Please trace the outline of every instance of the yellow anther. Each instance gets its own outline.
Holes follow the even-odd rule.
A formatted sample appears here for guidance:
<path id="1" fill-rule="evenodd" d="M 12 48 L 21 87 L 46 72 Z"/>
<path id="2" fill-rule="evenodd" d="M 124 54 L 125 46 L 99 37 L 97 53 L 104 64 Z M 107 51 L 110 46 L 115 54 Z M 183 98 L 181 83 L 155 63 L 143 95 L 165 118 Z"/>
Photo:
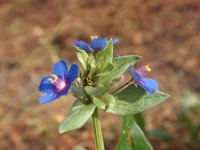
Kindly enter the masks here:
<path id="1" fill-rule="evenodd" d="M 58 79 L 57 75 L 51 73 L 51 76 L 55 79 L 49 78 L 47 79 L 51 82 L 57 81 L 56 80 Z"/>
<path id="2" fill-rule="evenodd" d="M 96 36 L 90 36 L 90 37 L 92 40 L 96 38 L 98 38 L 98 36 L 94 35 Z"/>
<path id="3" fill-rule="evenodd" d="M 148 64 L 147 66 L 146 64 L 145 69 L 146 71 L 151 72 L 151 69 Z"/>
<path id="4" fill-rule="evenodd" d="M 53 82 L 53 79 L 49 78 L 47 79 L 51 82 Z"/>
<path id="5" fill-rule="evenodd" d="M 53 74 L 52 75 L 55 81 L 56 80 L 58 79 L 57 75 Z"/>

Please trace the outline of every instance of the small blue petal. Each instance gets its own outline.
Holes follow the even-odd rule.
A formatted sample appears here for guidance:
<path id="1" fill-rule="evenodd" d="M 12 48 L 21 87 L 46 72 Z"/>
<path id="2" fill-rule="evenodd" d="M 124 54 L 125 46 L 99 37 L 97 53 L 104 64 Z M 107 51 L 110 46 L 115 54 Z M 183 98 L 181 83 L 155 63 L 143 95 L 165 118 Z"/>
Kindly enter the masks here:
<path id="1" fill-rule="evenodd" d="M 58 62 L 53 66 L 53 68 L 52 73 L 56 75 L 60 78 L 61 78 L 67 75 L 68 69 L 67 63 L 63 60 L 62 60 Z"/>
<path id="2" fill-rule="evenodd" d="M 105 48 L 107 42 L 107 38 L 95 38 L 92 40 L 91 47 L 92 49 L 97 51 L 101 50 Z"/>
<path id="3" fill-rule="evenodd" d="M 156 90 L 158 90 L 159 89 L 157 81 L 153 79 L 149 78 L 144 78 L 138 82 L 138 85 L 142 87 L 144 89 L 150 94 L 154 94 Z"/>
<path id="4" fill-rule="evenodd" d="M 114 39 L 113 41 L 113 45 L 119 42 L 119 40 L 118 39 Z"/>
<path id="5" fill-rule="evenodd" d="M 106 36 L 105 38 L 101 38 L 105 40 L 107 41 L 105 42 L 108 42 L 108 38 Z"/>
<path id="6" fill-rule="evenodd" d="M 39 99 L 39 102 L 42 104 L 50 102 L 60 97 L 62 95 L 54 92 L 50 92 L 52 93 L 48 93 L 43 96 Z"/>
<path id="7" fill-rule="evenodd" d="M 75 47 L 77 47 L 82 50 L 89 51 L 90 50 L 88 44 L 82 41 L 76 41 L 74 44 Z"/>
<path id="8" fill-rule="evenodd" d="M 72 64 L 67 75 L 67 78 L 68 82 L 72 83 L 76 78 L 77 78 L 79 69 L 78 65 L 74 64 Z"/>
<path id="9" fill-rule="evenodd" d="M 133 69 L 131 67 L 130 71 L 135 81 L 137 81 L 141 80 L 141 76 Z"/>
<path id="10" fill-rule="evenodd" d="M 54 79 L 50 76 L 46 76 L 44 77 L 43 77 L 39 86 L 39 91 L 44 93 L 48 93 L 53 91 L 54 87 L 54 85 L 48 80 L 50 79 Z"/>

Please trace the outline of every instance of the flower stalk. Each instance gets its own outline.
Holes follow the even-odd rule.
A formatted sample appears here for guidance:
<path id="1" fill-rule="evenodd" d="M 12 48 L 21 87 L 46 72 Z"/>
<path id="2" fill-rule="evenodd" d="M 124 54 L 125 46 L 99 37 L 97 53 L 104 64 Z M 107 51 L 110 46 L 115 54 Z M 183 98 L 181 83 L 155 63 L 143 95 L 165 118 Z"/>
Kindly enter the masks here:
<path id="1" fill-rule="evenodd" d="M 111 93 L 114 95 L 115 95 L 119 92 L 121 91 L 127 87 L 131 84 L 133 84 L 133 78 L 131 77 L 126 83 L 120 86 Z"/>
<path id="2" fill-rule="evenodd" d="M 95 110 L 92 116 L 93 129 L 94 135 L 95 140 L 96 150 L 104 150 L 104 143 L 102 133 L 99 114 L 98 108 L 95 108 Z"/>

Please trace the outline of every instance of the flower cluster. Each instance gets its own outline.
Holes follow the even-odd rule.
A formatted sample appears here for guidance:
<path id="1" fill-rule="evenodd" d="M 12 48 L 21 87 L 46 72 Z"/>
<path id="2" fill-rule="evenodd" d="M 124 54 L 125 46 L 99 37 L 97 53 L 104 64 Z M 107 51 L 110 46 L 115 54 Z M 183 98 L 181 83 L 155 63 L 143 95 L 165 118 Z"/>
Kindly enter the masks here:
<path id="1" fill-rule="evenodd" d="M 83 41 L 76 41 L 74 44 L 74 46 L 82 50 L 84 50 L 88 52 L 93 51 L 97 52 L 100 51 L 105 48 L 106 45 L 108 41 L 108 38 L 100 38 L 96 36 L 91 36 L 91 38 L 92 40 L 90 45 Z M 114 39 L 113 42 L 113 44 L 115 44 L 120 41 L 118 39 Z"/>
<path id="2" fill-rule="evenodd" d="M 72 64 L 68 70 L 68 66 L 66 62 L 67 61 L 62 60 L 54 64 L 53 69 L 51 74 L 52 75 L 43 77 L 39 86 L 39 91 L 43 93 L 46 93 L 39 99 L 40 103 L 47 103 L 52 101 L 62 96 L 67 94 L 72 84 L 78 76 L 79 68 L 76 64 Z M 151 71 L 152 70 L 148 67 L 150 66 L 145 66 L 137 71 L 131 68 L 130 72 L 132 75 L 136 85 L 138 85 L 141 87 L 150 94 L 154 94 L 157 89 L 158 91 L 158 84 L 155 79 L 148 78 L 144 78 L 147 73 Z M 100 38 L 96 36 L 92 36 L 91 39 L 92 39 L 91 44 L 87 44 L 86 42 L 82 41 L 76 41 L 74 44 L 75 47 L 79 49 L 83 50 L 87 52 L 97 52 L 103 50 L 108 42 L 108 38 Z M 117 43 L 120 40 L 116 39 L 115 38 L 112 42 L 113 45 Z"/>

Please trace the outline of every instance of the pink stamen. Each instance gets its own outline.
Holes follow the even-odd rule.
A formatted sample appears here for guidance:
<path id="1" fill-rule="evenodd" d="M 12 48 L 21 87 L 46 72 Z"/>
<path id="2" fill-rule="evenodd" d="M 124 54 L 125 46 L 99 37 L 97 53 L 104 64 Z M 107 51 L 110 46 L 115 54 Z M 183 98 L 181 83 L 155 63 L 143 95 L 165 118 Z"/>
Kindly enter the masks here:
<path id="1" fill-rule="evenodd" d="M 142 68 L 137 71 L 140 75 L 142 77 L 143 77 L 147 75 L 148 71 L 145 70 L 145 68 Z"/>
<path id="2" fill-rule="evenodd" d="M 146 76 L 149 71 L 150 73 L 151 69 L 148 65 L 142 68 L 137 71 L 140 75 L 142 77 Z"/>
<path id="3" fill-rule="evenodd" d="M 63 90 L 67 87 L 67 84 L 65 80 L 62 80 L 58 78 L 57 79 L 53 81 L 53 83 L 56 87 L 57 91 L 59 92 Z"/>

